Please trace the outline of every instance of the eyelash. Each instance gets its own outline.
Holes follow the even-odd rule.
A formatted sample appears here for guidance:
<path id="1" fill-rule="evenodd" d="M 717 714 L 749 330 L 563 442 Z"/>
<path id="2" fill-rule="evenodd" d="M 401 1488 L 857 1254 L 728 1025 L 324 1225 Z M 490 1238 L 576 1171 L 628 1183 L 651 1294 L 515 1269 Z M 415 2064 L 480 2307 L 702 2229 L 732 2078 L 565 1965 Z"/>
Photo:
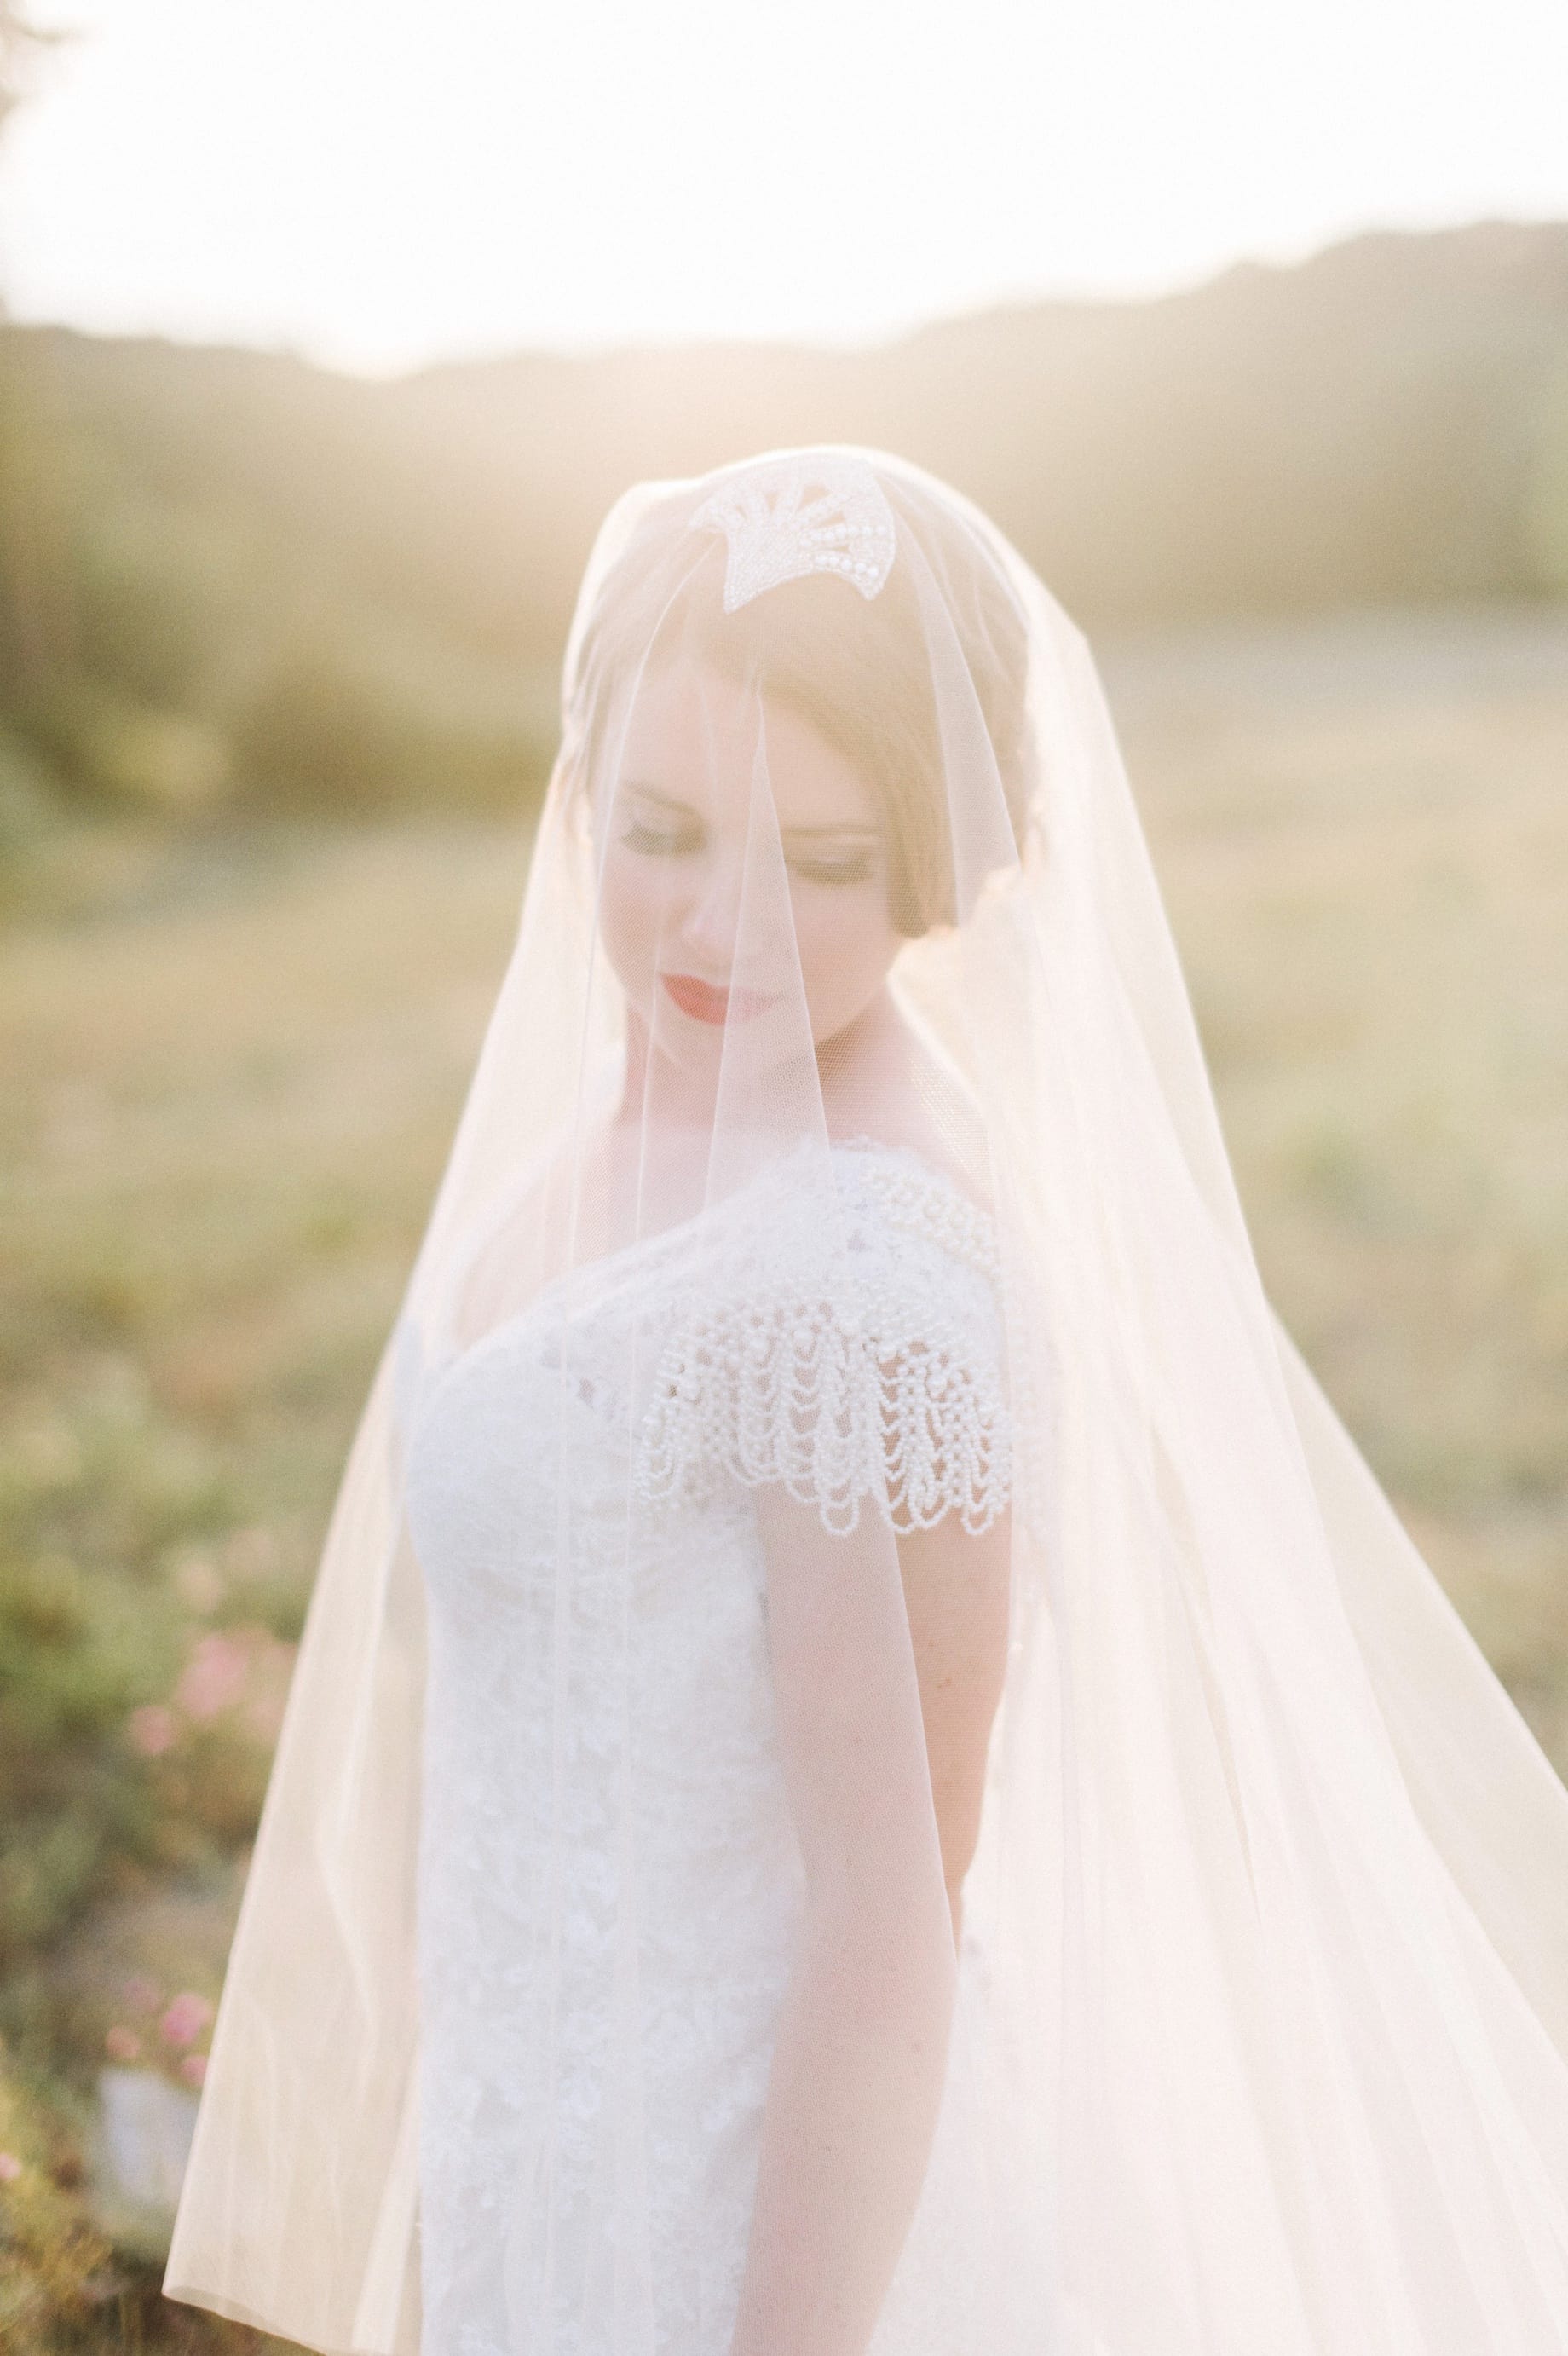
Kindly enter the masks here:
<path id="1" fill-rule="evenodd" d="M 795 873 L 805 880 L 827 884 L 852 884 L 868 881 L 872 872 L 871 861 L 867 857 L 861 856 L 851 861 L 834 862 L 813 862 L 797 859 L 788 862 Z"/>
<path id="2" fill-rule="evenodd" d="M 620 839 L 624 846 L 641 853 L 656 855 L 678 855 L 697 848 L 699 839 L 693 830 L 663 831 L 633 822 L 625 828 Z"/>
<path id="3" fill-rule="evenodd" d="M 620 839 L 624 846 L 642 854 L 656 856 L 681 856 L 700 847 L 700 836 L 693 830 L 663 831 L 634 821 L 625 828 Z M 786 862 L 802 880 L 830 885 L 850 885 L 869 881 L 873 871 L 870 857 L 864 855 L 838 862 L 795 859 Z"/>

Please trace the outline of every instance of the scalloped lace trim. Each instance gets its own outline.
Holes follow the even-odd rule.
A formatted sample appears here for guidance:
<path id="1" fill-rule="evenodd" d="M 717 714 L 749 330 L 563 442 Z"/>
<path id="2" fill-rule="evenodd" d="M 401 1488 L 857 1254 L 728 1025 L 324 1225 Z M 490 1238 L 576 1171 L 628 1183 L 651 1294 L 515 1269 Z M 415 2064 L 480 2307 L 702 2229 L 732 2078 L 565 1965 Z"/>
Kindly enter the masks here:
<path id="1" fill-rule="evenodd" d="M 772 1296 L 718 1305 L 689 1319 L 663 1352 L 642 1434 L 635 1475 L 640 1494 L 649 1503 L 694 1507 L 709 1501 L 721 1473 L 751 1485 L 782 1483 L 797 1500 L 816 1505 L 827 1528 L 845 1535 L 856 1527 L 868 1495 L 898 1530 L 931 1527 L 953 1510 L 972 1534 L 988 1527 L 1007 1506 L 1011 1473 L 1010 1424 L 997 1387 L 978 1377 L 958 1336 L 933 1330 L 920 1341 L 891 1340 L 852 1310 L 781 1290 Z"/>

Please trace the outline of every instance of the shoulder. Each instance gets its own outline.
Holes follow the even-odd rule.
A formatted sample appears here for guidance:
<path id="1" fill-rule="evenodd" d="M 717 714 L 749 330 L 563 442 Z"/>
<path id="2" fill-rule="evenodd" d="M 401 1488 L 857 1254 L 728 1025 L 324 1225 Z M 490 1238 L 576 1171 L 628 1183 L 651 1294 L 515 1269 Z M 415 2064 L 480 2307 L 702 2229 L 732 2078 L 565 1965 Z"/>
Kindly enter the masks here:
<path id="1" fill-rule="evenodd" d="M 795 1175 L 787 1215 L 776 1223 L 773 1237 L 752 1236 L 749 1259 L 753 1269 L 766 1269 L 782 1289 L 826 1289 L 886 1319 L 896 1331 L 944 1314 L 966 1317 L 989 1330 L 999 1324 L 1000 1254 L 996 1224 L 987 1205 L 953 1170 L 910 1145 L 860 1137 L 840 1140 Z"/>
<path id="2" fill-rule="evenodd" d="M 994 1288 L 1000 1269 L 997 1226 L 987 1205 L 965 1177 L 923 1149 L 864 1138 L 837 1141 L 830 1157 L 836 1193 L 846 1220 L 846 1232 L 857 1232 L 897 1261 L 921 1256 L 933 1270 L 965 1272 Z"/>
<path id="3" fill-rule="evenodd" d="M 752 1486 L 775 1482 L 817 1505 L 829 1527 L 851 1529 L 867 1502 L 901 1530 L 931 1526 L 952 1511 L 972 1530 L 995 1521 L 1008 1501 L 1011 1453 L 995 1227 L 984 1205 L 912 1150 L 860 1138 L 789 1159 L 749 1196 L 723 1252 L 692 1289 L 661 1355 L 643 1432 L 640 1473 L 645 1496 L 696 1505 L 727 1477 Z"/>

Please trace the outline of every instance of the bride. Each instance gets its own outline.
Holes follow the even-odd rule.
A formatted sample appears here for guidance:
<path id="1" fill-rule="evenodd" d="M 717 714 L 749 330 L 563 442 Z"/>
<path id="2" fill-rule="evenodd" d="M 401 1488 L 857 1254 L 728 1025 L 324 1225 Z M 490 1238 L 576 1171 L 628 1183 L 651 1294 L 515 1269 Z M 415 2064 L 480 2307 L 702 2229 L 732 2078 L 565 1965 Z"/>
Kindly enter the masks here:
<path id="1" fill-rule="evenodd" d="M 600 530 L 566 655 L 562 734 L 518 933 L 433 1211 L 335 1505 L 234 1944 L 165 2289 L 315 2349 L 404 2356 L 1537 2356 L 1568 2348 L 1568 1800 L 1268 1309 L 1246 1239 L 1185 993 L 1092 659 L 1081 637 L 995 527 L 944 485 L 883 454 L 837 447 L 784 453 L 625 495 Z"/>

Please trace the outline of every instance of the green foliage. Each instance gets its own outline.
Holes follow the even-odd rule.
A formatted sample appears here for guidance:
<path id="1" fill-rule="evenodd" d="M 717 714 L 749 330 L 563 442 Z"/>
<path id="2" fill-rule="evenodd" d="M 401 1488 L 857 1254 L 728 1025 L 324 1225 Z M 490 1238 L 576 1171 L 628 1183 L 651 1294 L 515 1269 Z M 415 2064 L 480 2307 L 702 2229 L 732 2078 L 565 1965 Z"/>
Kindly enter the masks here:
<path id="1" fill-rule="evenodd" d="M 162 2258 L 118 2246 L 97 2221 L 89 2168 L 91 2136 L 86 2105 L 21 2068 L 0 2046 L 0 2347 L 12 2356 L 288 2356 L 288 2344 L 161 2297 Z"/>
<path id="2" fill-rule="evenodd" d="M 236 798 L 255 809 L 304 811 L 324 808 L 344 814 L 436 804 L 499 810 L 529 798 L 551 755 L 542 712 L 532 731 L 519 703 L 503 710 L 490 682 L 464 676 L 464 666 L 435 662 L 425 648 L 405 648 L 395 660 L 392 648 L 354 644 L 347 628 L 335 635 L 299 636 L 281 648 L 232 717 L 231 753 Z"/>
<path id="3" fill-rule="evenodd" d="M 179 1534 L 210 1528 L 220 1501 L 210 1480 L 160 1443 L 157 1422 L 133 1390 L 87 1398 L 76 1414 L 18 1426 L 0 1451 L 0 1970 L 45 1948 L 80 1918 L 89 1902 L 191 1847 L 188 1818 L 168 1813 L 170 1770 L 134 1747 L 135 1710 L 163 1699 L 178 1676 L 188 1614 L 158 1569 L 162 1553 Z"/>
<path id="4" fill-rule="evenodd" d="M 1248 267 L 1161 304 L 1029 306 L 944 323 L 876 352 L 743 349 L 532 359 L 432 369 L 387 385 L 354 382 L 277 356 L 0 328 L 0 723 L 34 750 L 48 786 L 79 802 L 177 820 L 236 808 L 343 816 L 397 810 L 523 812 L 536 800 L 554 749 L 559 659 L 584 556 L 607 506 L 635 477 L 683 476 L 748 449 L 826 438 L 894 447 L 977 496 L 1087 626 L 1413 602 L 1563 594 L 1568 573 L 1563 375 L 1568 341 L 1568 226 L 1488 224 L 1431 236 L 1363 236 L 1287 272 Z M 22 791 L 22 830 L 54 804 Z"/>
<path id="5" fill-rule="evenodd" d="M 27 2351 L 27 2356 L 69 2356 L 93 2344 L 112 2291 L 111 2246 L 92 2222 L 82 2190 L 83 2170 L 79 2133 L 58 2095 L 52 2100 L 16 2073 L 0 2048 L 0 2347 Z"/>
<path id="6" fill-rule="evenodd" d="M 0 719 L 37 774 L 37 792 L 0 780 L 0 855 L 9 837 L 25 840 L 60 801 L 178 820 L 239 808 L 353 815 L 410 805 L 525 809 L 538 795 L 554 749 L 554 680 L 475 628 L 468 614 L 432 597 L 418 562 L 367 561 L 362 509 L 374 479 L 362 458 L 347 466 L 347 498 L 315 481 L 308 424 L 257 398 L 252 373 L 273 387 L 271 365 L 242 366 L 187 410 L 182 356 L 200 370 L 208 355 L 160 355 L 145 381 L 141 347 L 101 348 L 112 363 L 102 381 L 72 338 L 0 330 Z"/>
<path id="7" fill-rule="evenodd" d="M 222 736 L 209 725 L 186 713 L 135 704 L 81 672 L 61 670 L 50 675 L 16 706 L 16 720 L 27 729 L 34 749 L 48 759 L 53 776 L 69 784 L 80 802 L 160 814 L 190 815 L 220 799 L 227 787 L 229 754 Z"/>

